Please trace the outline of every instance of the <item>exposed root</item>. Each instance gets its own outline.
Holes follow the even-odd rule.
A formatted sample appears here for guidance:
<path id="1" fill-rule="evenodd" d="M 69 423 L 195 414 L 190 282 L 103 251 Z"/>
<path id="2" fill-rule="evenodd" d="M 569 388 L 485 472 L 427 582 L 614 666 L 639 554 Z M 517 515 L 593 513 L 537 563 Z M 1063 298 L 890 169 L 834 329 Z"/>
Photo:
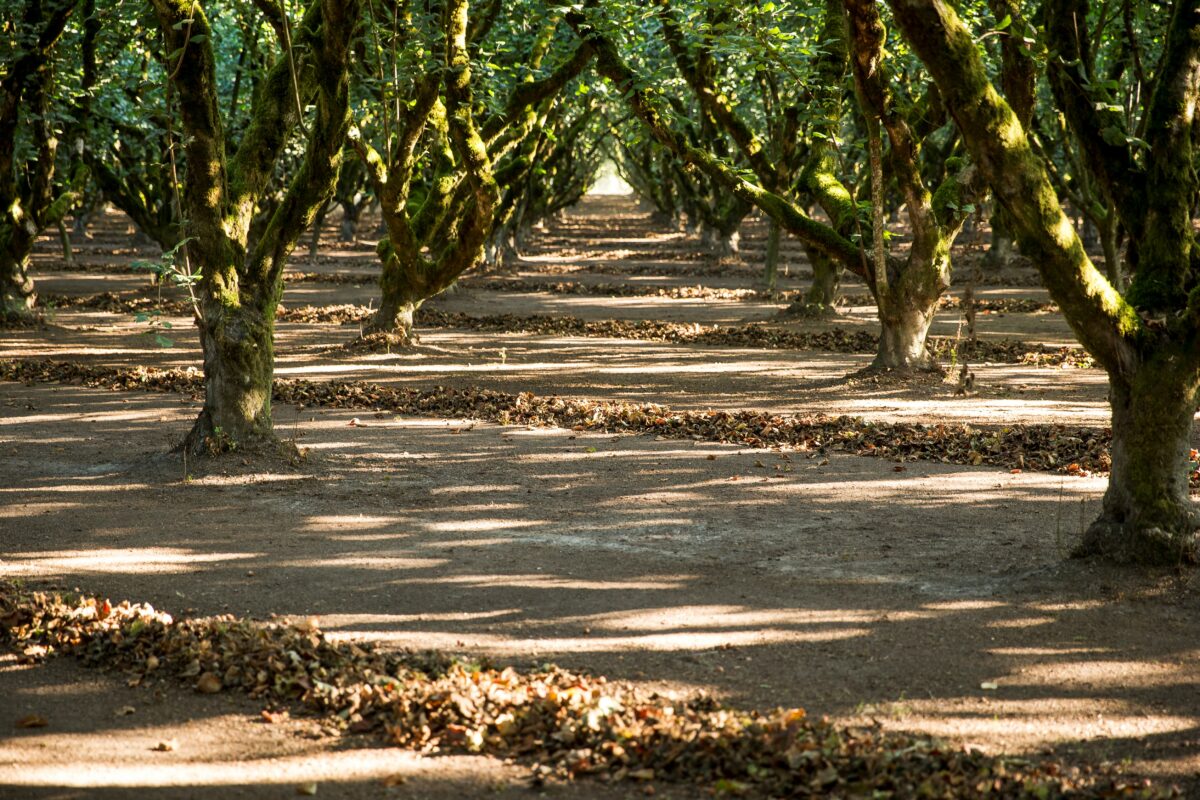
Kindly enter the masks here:
<path id="1" fill-rule="evenodd" d="M 366 332 L 350 341 L 331 349 L 351 353 L 383 353 L 388 354 L 400 352 L 413 352 L 420 341 L 419 336 L 414 332 L 392 331 L 378 331 L 374 332 Z"/>
<path id="2" fill-rule="evenodd" d="M 1200 562 L 1200 539 L 1195 528 L 1189 531 L 1169 531 L 1158 527 L 1124 523 L 1106 516 L 1095 521 L 1087 529 L 1080 544 L 1072 552 L 1072 557 L 1083 558 L 1095 556 L 1119 563 L 1134 563 L 1155 566 L 1195 565 Z"/>
<path id="3" fill-rule="evenodd" d="M 210 474 L 216 472 L 227 474 L 231 465 L 250 468 L 250 472 L 269 471 L 281 467 L 294 469 L 303 465 L 307 458 L 307 450 L 301 451 L 294 442 L 281 440 L 272 432 L 249 432 L 235 438 L 214 423 L 206 410 L 201 412 L 184 440 L 172 450 L 184 460 L 184 474 Z"/>
<path id="4" fill-rule="evenodd" d="M 777 319 L 828 319 L 837 315 L 838 311 L 835 306 L 826 304 L 805 302 L 802 298 L 798 298 L 775 315 Z"/>
<path id="5" fill-rule="evenodd" d="M 869 382 L 882 385 L 929 385 L 942 383 L 947 373 L 945 367 L 932 357 L 926 364 L 906 367 L 891 367 L 873 363 L 848 375 L 847 380 L 853 382 Z"/>

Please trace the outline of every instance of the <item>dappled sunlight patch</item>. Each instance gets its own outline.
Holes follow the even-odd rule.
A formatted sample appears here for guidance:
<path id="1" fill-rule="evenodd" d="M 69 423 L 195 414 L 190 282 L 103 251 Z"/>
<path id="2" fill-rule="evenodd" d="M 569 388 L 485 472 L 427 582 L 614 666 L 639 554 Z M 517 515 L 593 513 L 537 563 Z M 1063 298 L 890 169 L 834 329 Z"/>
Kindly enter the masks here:
<path id="1" fill-rule="evenodd" d="M 1069 646 L 1063 647 L 1031 646 L 1029 647 L 1003 647 L 991 648 L 986 651 L 991 654 L 1003 656 L 1071 657 L 1081 655 L 1097 655 L 1110 654 L 1114 652 L 1113 648 L 1103 647 Z"/>
<path id="2" fill-rule="evenodd" d="M 369 554 L 297 559 L 276 559 L 272 561 L 272 566 L 297 569 L 320 569 L 334 567 L 381 571 L 433 569 L 450 563 L 450 559 L 438 558 L 425 558 L 402 556 L 391 556 L 375 552 Z"/>
<path id="3" fill-rule="evenodd" d="M 1118 659 L 1096 659 L 1084 660 L 1075 658 L 1068 661 L 1059 661 L 1026 665 L 1019 674 L 1006 678 L 1004 683 L 1016 686 L 1061 686 L 1082 683 L 1090 688 L 1105 687 L 1128 689 L 1135 687 L 1166 686 L 1178 684 L 1180 692 L 1191 691 L 1194 687 L 1193 673 L 1184 667 L 1182 662 L 1176 663 L 1134 658 Z"/>
<path id="4" fill-rule="evenodd" d="M 539 574 L 468 574 L 464 575 L 449 575 L 425 579 L 398 579 L 395 583 L 422 583 L 463 585 L 490 587 L 498 585 L 523 588 L 613 591 L 663 591 L 680 589 L 694 576 L 676 576 L 638 580 L 590 580 Z"/>
<path id="5" fill-rule="evenodd" d="M 922 604 L 921 608 L 929 611 L 944 612 L 957 612 L 991 610 L 1009 607 L 1007 602 L 977 599 L 964 599 L 962 600 L 951 600 L 930 602 Z"/>
<path id="6" fill-rule="evenodd" d="M 92 484 L 80 483 L 36 485 L 32 487 L 38 492 L 71 494 L 104 493 L 137 491 L 149 488 L 148 484 L 133 482 L 123 480 L 119 483 L 109 484 Z M 10 494 L 23 495 L 29 493 L 30 487 L 10 488 L 0 487 L 0 494 Z M 69 507 L 76 504 L 54 504 L 63 507 Z M 72 476 L 72 480 L 83 480 L 79 477 Z"/>
<path id="7" fill-rule="evenodd" d="M 0 519 L 10 518 L 19 519 L 45 514 L 51 514 L 69 511 L 85 506 L 85 503 L 69 502 L 28 502 L 19 504 L 14 503 L 10 504 L 0 505 Z M 16 489 L 4 490 L 0 489 L 0 492 L 14 494 L 20 493 Z"/>
<path id="8" fill-rule="evenodd" d="M 421 525 L 425 530 L 436 533 L 462 533 L 483 532 L 536 527 L 552 524 L 546 520 L 475 519 L 477 520 L 458 520 L 443 522 L 428 522 Z"/>
<path id="9" fill-rule="evenodd" d="M 1050 613 L 1075 612 L 1100 610 L 1111 604 L 1101 599 L 1078 599 L 1065 602 L 1033 602 L 1026 605 L 1030 609 Z"/>
<path id="10" fill-rule="evenodd" d="M 986 623 L 987 627 L 1006 629 L 1024 629 L 1037 627 L 1056 623 L 1058 620 L 1053 617 L 1018 617 L 1016 618 L 1000 619 L 992 620 Z"/>
<path id="11" fill-rule="evenodd" d="M 340 614 L 322 614 L 319 619 L 322 626 L 328 633 L 335 629 L 350 629 L 370 625 L 397 625 L 419 623 L 493 621 L 499 618 L 512 617 L 522 614 L 522 610 L 517 608 L 471 612 L 425 612 L 410 614 L 390 614 L 368 613 Z"/>
<path id="12" fill-rule="evenodd" d="M 195 476 L 188 475 L 186 479 L 188 483 L 198 486 L 234 486 L 243 485 L 248 482 L 254 484 L 268 484 L 297 483 L 310 481 L 314 479 L 312 475 L 304 474 L 287 474 L 271 472 L 265 472 L 256 467 L 249 476 L 235 473 L 225 474 L 213 472 Z"/>
<path id="13" fill-rule="evenodd" d="M 415 630 L 411 631 L 388 631 L 372 630 L 346 637 L 347 641 L 361 639 L 407 647 L 432 647 L 436 649 L 453 650 L 469 647 L 472 651 L 506 657 L 601 653 L 636 653 L 640 652 L 683 653 L 791 643 L 822 643 L 840 641 L 868 636 L 869 629 L 849 628 L 822 630 L 801 630 L 766 628 L 757 630 L 683 631 L 656 633 L 593 633 L 581 636 L 508 636 L 475 632 Z M 330 633 L 331 640 L 336 640 L 338 634 Z"/>
<path id="14" fill-rule="evenodd" d="M 795 631 L 801 636 L 800 641 L 811 641 L 808 635 L 834 634 L 833 638 L 863 635 L 862 624 L 880 622 L 879 612 L 846 610 L 822 611 L 806 609 L 753 609 L 743 606 L 677 606 L 602 614 L 584 618 L 592 627 L 605 630 L 652 630 L 665 627 L 689 630 L 717 628 L 728 629 L 747 628 L 768 631 L 774 626 L 791 626 L 798 629 L 807 626 L 829 626 L 844 625 L 853 627 L 827 631 Z M 914 612 L 896 612 L 887 614 L 887 621 L 907 621 L 927 618 L 933 615 Z"/>
<path id="15" fill-rule="evenodd" d="M 81 423 L 148 422 L 157 423 L 165 413 L 172 413 L 158 408 L 154 408 L 143 411 L 129 410 L 116 411 L 116 410 L 99 413 L 82 411 L 57 413 L 42 413 L 7 416 L 0 416 L 0 426 L 37 425 L 67 422 L 76 424 Z M 55 439 L 43 439 L 48 443 L 54 443 Z M 66 439 L 60 441 L 78 441 L 78 439 Z"/>
<path id="16" fill-rule="evenodd" d="M 448 494 L 452 495 L 463 494 L 482 494 L 493 493 L 502 494 L 523 491 L 525 487 L 517 484 L 462 484 L 451 486 L 435 487 L 430 490 L 431 494 Z"/>
<path id="17" fill-rule="evenodd" d="M 888 728 L 905 730 L 918 729 L 933 735 L 971 741 L 981 740 L 1002 741 L 1010 748 L 1037 748 L 1045 745 L 1093 740 L 1132 739 L 1184 732 L 1196 727 L 1196 719 L 1167 713 L 1150 714 L 1140 711 L 1123 712 L 1106 708 L 1099 710 L 1095 700 L 1077 700 L 1059 697 L 1043 700 L 1012 700 L 992 696 L 986 703 L 971 697 L 963 701 L 975 707 L 961 707 L 956 711 L 946 711 L 944 700 L 939 707 L 927 701 L 903 701 L 903 712 L 893 713 L 891 720 L 880 714 L 879 720 Z"/>
<path id="18" fill-rule="evenodd" d="M 294 787 L 309 782 L 320 782 L 324 794 L 334 794 L 341 783 L 373 781 L 397 785 L 407 777 L 418 777 L 436 771 L 437 783 L 472 777 L 480 770 L 468 766 L 465 759 L 443 758 L 434 763 L 415 753 L 368 747 L 330 751 L 316 750 L 298 755 L 276 756 L 266 759 L 239 758 L 237 752 L 219 758 L 208 747 L 204 758 L 177 758 L 167 763 L 148 762 L 142 752 L 114 764 L 111 757 L 102 760 L 72 759 L 69 770 L 60 763 L 23 763 L 17 768 L 0 767 L 0 784 L 10 786 L 95 789 L 112 788 L 142 789 L 243 787 L 247 784 L 288 787 L 284 794 L 295 796 Z M 55 749 L 81 745 L 85 737 L 56 734 L 46 737 L 46 745 Z M 145 737 L 154 738 L 151 730 L 145 732 Z M 132 737 L 121 736 L 122 743 Z"/>
<path id="19" fill-rule="evenodd" d="M 39 551 L 33 553 L 6 553 L 6 572 L 11 575 L 34 576 L 60 573 L 164 574 L 194 572 L 214 565 L 259 558 L 263 554 L 255 552 L 203 552 L 179 548 L 153 548 L 91 548 L 84 550 Z"/>
<path id="20" fill-rule="evenodd" d="M 300 529 L 302 531 L 343 533 L 349 530 L 367 530 L 385 527 L 396 524 L 401 520 L 397 517 L 386 516 L 368 516 L 361 514 L 348 514 L 344 515 L 322 515 L 310 516 L 307 521 Z"/>

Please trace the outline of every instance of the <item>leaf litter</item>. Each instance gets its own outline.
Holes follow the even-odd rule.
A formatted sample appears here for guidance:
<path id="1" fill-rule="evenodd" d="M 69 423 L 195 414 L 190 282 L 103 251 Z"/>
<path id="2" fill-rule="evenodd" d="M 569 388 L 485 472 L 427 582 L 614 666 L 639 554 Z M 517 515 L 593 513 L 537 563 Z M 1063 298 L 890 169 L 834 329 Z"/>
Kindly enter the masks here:
<path id="1" fill-rule="evenodd" d="M 577 431 L 637 434 L 735 444 L 759 448 L 783 448 L 819 455 L 835 452 L 880 457 L 900 462 L 922 460 L 953 464 L 1055 472 L 1081 476 L 1107 473 L 1111 467 L 1109 429 L 1057 424 L 1018 424 L 1000 427 L 982 427 L 959 423 L 872 422 L 859 417 L 816 413 L 783 415 L 751 410 L 675 410 L 659 404 L 508 393 L 490 389 L 439 387 L 424 389 L 384 386 L 358 381 L 318 382 L 300 379 L 275 379 L 273 398 L 278 403 L 445 418 L 475 419 L 509 425 L 570 428 Z M 198 395 L 203 389 L 203 377 L 197 369 L 117 368 L 47 360 L 0 360 L 0 380 L 66 383 L 115 390 L 144 390 Z"/>
<path id="2" fill-rule="evenodd" d="M 878 336 L 867 331 L 832 328 L 822 331 L 796 332 L 755 323 L 731 326 L 640 320 L 587 320 L 567 315 L 475 315 L 424 308 L 417 312 L 416 323 L 422 327 L 460 329 L 493 332 L 616 338 L 708 346 L 725 346 L 771 349 L 815 350 L 852 354 L 869 354 L 877 351 Z M 976 362 L 1028 364 L 1032 366 L 1094 368 L 1096 362 L 1079 346 L 1049 348 L 1014 339 L 960 340 L 950 337 L 930 337 L 928 347 L 935 356 L 948 357 L 954 351 L 956 359 Z M 48 301 L 56 307 L 89 309 L 115 313 L 143 313 L 152 311 L 188 317 L 194 312 L 187 301 L 107 292 L 88 296 L 52 296 Z M 279 307 L 276 317 L 279 321 L 306 324 L 359 325 L 374 316 L 374 308 L 352 304 L 334 304 L 321 306 Z M 392 343 L 364 336 L 335 349 L 356 352 L 388 351 Z"/>
<path id="3" fill-rule="evenodd" d="M 825 718 L 811 719 L 803 709 L 741 710 L 726 708 L 704 693 L 681 700 L 608 679 L 547 665 L 534 671 L 490 667 L 435 653 L 382 651 L 367 643 L 333 642 L 316 626 L 276 621 L 260 622 L 227 615 L 178 619 L 147 604 L 117 603 L 93 596 L 32 591 L 8 581 L 0 581 L 0 640 L 17 649 L 33 644 L 44 647 L 43 659 L 55 654 L 73 655 L 89 665 L 122 671 L 134 686 L 169 680 L 190 683 L 196 673 L 218 676 L 223 688 L 240 691 L 267 705 L 286 706 L 321 715 L 342 730 L 377 735 L 392 744 L 422 753 L 478 753 L 513 759 L 531 768 L 533 780 L 591 778 L 603 781 L 665 781 L 694 784 L 719 793 L 754 793 L 777 797 L 970 798 L 1178 798 L 1178 791 L 1122 774 L 1111 766 L 1067 766 L 1054 761 L 993 756 L 918 735 L 885 732 L 878 726 L 840 727 Z M 158 749 L 174 750 L 175 742 L 163 742 Z"/>

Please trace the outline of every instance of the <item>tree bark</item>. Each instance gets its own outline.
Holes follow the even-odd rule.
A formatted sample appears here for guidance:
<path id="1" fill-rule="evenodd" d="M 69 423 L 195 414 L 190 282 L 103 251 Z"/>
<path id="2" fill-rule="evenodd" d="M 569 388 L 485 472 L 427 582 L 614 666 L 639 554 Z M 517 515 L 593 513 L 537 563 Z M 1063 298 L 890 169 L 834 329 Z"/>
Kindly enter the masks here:
<path id="1" fill-rule="evenodd" d="M 766 291 L 773 293 L 776 288 L 781 245 L 781 230 L 779 224 L 776 220 L 770 219 L 769 223 L 767 244 L 764 263 L 763 284 Z"/>
<path id="2" fill-rule="evenodd" d="M 1110 211 L 1097 227 L 1099 232 L 1105 260 L 1105 274 L 1109 281 L 1117 291 L 1121 292 L 1125 291 L 1125 281 L 1122 269 L 1122 262 L 1118 238 L 1116 215 Z"/>
<path id="3" fill-rule="evenodd" d="M 308 252 L 310 258 L 316 258 L 319 254 L 322 228 L 330 205 L 326 204 L 318 210 L 311 226 L 311 235 Z"/>
<path id="4" fill-rule="evenodd" d="M 808 255 L 812 270 L 812 283 L 805 295 L 804 301 L 809 307 L 832 310 L 838 298 L 842 271 L 842 266 L 814 249 L 809 249 Z"/>
<path id="5" fill-rule="evenodd" d="M 0 313 L 3 319 L 19 319 L 29 317 L 36 302 L 35 284 L 28 274 L 28 258 L 18 258 L 6 248 L 0 251 Z"/>
<path id="6" fill-rule="evenodd" d="M 1001 212 L 998 208 L 991 218 L 991 240 L 984 261 L 991 268 L 1003 268 L 1008 266 L 1013 260 L 1016 254 L 1013 236 Z"/>
<path id="7" fill-rule="evenodd" d="M 392 334 L 400 345 L 416 344 L 418 338 L 414 331 L 415 315 L 424 299 L 404 299 L 391 295 L 378 310 L 365 330 L 366 333 L 385 333 Z"/>
<path id="8" fill-rule="evenodd" d="M 723 260 L 735 258 L 739 252 L 740 242 L 740 235 L 738 231 L 730 231 L 722 230 L 712 227 L 704 226 L 702 235 L 702 239 L 706 248 L 719 259 Z"/>
<path id="9" fill-rule="evenodd" d="M 348 203 L 342 203 L 343 214 L 339 229 L 339 241 L 347 243 L 352 243 L 357 242 L 357 235 L 361 210 L 361 206 L 353 201 Z"/>
<path id="10" fill-rule="evenodd" d="M 204 405 L 189 434 L 185 445 L 192 454 L 217 454 L 221 452 L 259 445 L 273 440 L 271 406 L 274 356 L 273 349 L 273 303 L 270 315 L 261 308 L 240 306 L 227 308 L 218 303 L 206 302 L 200 324 L 201 342 L 204 355 L 205 393 Z"/>
<path id="11" fill-rule="evenodd" d="M 20 22 L 30 34 L 29 41 L 11 51 L 0 78 L 0 313 L 5 318 L 29 316 L 36 300 L 33 282 L 28 271 L 30 253 L 40 232 L 49 226 L 59 223 L 78 198 L 85 171 L 77 167 L 68 190 L 55 199 L 54 190 L 57 138 L 50 117 L 54 67 L 52 54 L 77 4 L 77 0 L 62 0 L 50 3 L 32 2 L 25 3 Z M 20 127 L 28 128 L 34 158 L 19 158 L 15 149 Z M 22 127 L 22 113 L 27 119 Z"/>
<path id="12" fill-rule="evenodd" d="M 925 308 L 904 307 L 885 311 L 881 307 L 879 314 L 881 329 L 877 353 L 872 365 L 872 369 L 905 371 L 936 369 L 936 362 L 926 348 L 926 340 L 933 317 L 933 309 Z"/>
<path id="13" fill-rule="evenodd" d="M 1077 555 L 1101 555 L 1121 561 L 1155 564 L 1168 564 L 1195 560 L 1197 512 L 1189 496 L 1190 441 L 1196 404 L 1195 390 L 1182 385 L 1170 360 L 1154 365 L 1144 365 L 1134 380 L 1110 379 L 1110 401 L 1112 409 L 1112 467 L 1100 517 L 1087 529 Z"/>

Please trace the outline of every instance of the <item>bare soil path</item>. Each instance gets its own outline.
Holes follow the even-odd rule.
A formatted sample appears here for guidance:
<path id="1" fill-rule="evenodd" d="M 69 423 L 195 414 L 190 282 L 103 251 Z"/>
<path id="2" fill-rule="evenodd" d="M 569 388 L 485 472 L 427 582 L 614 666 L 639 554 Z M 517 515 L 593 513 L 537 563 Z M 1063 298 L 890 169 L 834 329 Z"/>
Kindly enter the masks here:
<path id="1" fill-rule="evenodd" d="M 0 395 L 0 576 L 144 601 L 176 612 L 316 616 L 333 637 L 401 648 L 436 648 L 523 666 L 550 661 L 679 693 L 707 691 L 738 707 L 802 706 L 812 714 L 937 734 L 987 750 L 1113 762 L 1200 794 L 1200 584 L 1194 574 L 1121 570 L 1064 558 L 1071 542 L 1096 511 L 1104 479 L 915 462 L 757 450 L 717 444 L 285 406 L 276 408 L 276 429 L 312 453 L 302 469 L 189 477 L 183 462 L 163 454 L 184 433 L 197 408 L 191 397 L 3 382 Z M 324 731 L 316 718 L 264 726 L 248 698 L 199 696 L 174 687 L 128 689 L 121 678 L 62 661 L 26 668 L 9 659 L 0 663 L 0 797 L 284 797 L 311 781 L 333 797 L 529 796 L 522 769 L 480 757 L 424 758 Z M 869 356 L 454 330 L 430 330 L 417 353 L 335 357 L 326 349 L 355 335 L 351 326 L 280 324 L 280 376 L 349 377 L 407 386 L 453 385 L 664 402 L 676 407 L 851 411 L 879 420 L 956 418 L 989 425 L 1052 420 L 1105 425 L 1103 373 L 1006 365 L 977 368 L 980 392 L 957 398 L 950 383 L 903 386 L 844 382 Z M 722 276 L 678 276 L 671 271 L 708 263 L 683 236 L 648 233 L 634 210 L 606 201 L 586 205 L 535 243 L 522 277 L 545 279 L 541 266 L 648 265 L 662 270 L 661 283 L 751 286 L 754 269 L 734 266 Z M 0 358 L 46 357 L 99 364 L 198 365 L 193 332 L 178 318 L 173 349 L 154 348 L 132 316 L 62 309 L 48 327 L 4 331 Z M 438 307 L 478 314 L 502 311 L 713 323 L 767 318 L 779 305 L 741 301 L 579 296 L 472 289 L 469 284 Z M 43 253 L 42 292 L 133 291 L 142 280 L 97 272 L 52 270 L 50 248 Z M 287 304 L 367 303 L 375 287 L 304 282 L 288 288 Z M 1067 331 L 1055 314 L 1005 314 L 984 330 L 1066 342 Z M 585 784 L 539 788 L 548 797 L 641 797 L 641 787 Z M 369 248 L 336 249 L 327 260 L 346 272 L 371 269 Z M 47 728 L 16 730 L 12 723 L 27 712 L 47 716 Z M 104 239 L 90 258 L 119 263 L 116 241 Z M 869 325 L 868 312 L 851 309 L 839 325 Z M 659 795 L 687 797 L 686 787 L 657 786 Z M 1016 286 L 997 295 L 1036 296 L 1038 291 Z"/>

